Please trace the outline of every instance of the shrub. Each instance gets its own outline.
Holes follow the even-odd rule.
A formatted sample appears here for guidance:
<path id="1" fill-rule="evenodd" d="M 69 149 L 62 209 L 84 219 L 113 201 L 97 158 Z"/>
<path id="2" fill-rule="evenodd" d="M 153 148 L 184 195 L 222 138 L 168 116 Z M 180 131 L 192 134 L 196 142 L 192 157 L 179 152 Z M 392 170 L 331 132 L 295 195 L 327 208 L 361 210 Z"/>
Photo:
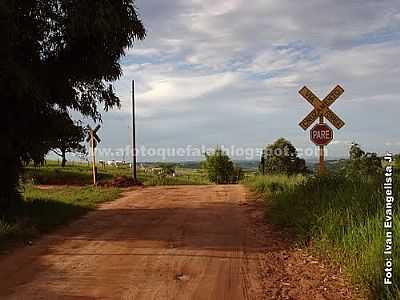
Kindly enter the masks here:
<path id="1" fill-rule="evenodd" d="M 349 153 L 350 159 L 346 162 L 344 170 L 345 175 L 349 177 L 368 176 L 377 177 L 383 173 L 382 161 L 380 157 L 378 157 L 376 153 L 364 152 L 358 144 L 354 143 L 351 146 Z"/>
<path id="2" fill-rule="evenodd" d="M 226 153 L 220 149 L 216 149 L 215 152 L 210 155 L 206 154 L 206 160 L 203 166 L 207 171 L 208 176 L 210 181 L 219 184 L 236 183 L 243 178 L 243 173 L 240 167 L 234 165 L 234 164 Z"/>
<path id="3" fill-rule="evenodd" d="M 262 173 L 277 174 L 286 174 L 290 175 L 300 173 L 307 173 L 308 171 L 305 164 L 305 160 L 297 157 L 297 151 L 295 147 L 287 140 L 283 138 L 280 138 L 273 143 L 267 146 L 263 153 L 261 160 L 260 168 L 259 168 Z"/>

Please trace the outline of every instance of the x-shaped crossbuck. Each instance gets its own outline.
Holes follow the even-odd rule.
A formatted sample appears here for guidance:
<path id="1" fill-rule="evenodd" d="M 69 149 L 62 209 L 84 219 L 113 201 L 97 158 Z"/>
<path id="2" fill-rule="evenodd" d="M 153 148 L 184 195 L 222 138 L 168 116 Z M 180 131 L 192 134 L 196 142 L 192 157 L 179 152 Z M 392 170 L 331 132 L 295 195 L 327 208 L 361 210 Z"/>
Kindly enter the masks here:
<path id="1" fill-rule="evenodd" d="M 298 92 L 315 108 L 298 124 L 305 130 L 321 116 L 325 117 L 338 129 L 342 128 L 346 124 L 328 107 L 332 104 L 343 94 L 344 90 L 341 86 L 337 85 L 322 101 L 310 90 L 305 86 Z"/>
<path id="2" fill-rule="evenodd" d="M 89 126 L 88 125 L 89 134 L 86 140 L 89 144 L 90 143 L 94 142 L 93 143 L 94 148 L 96 148 L 97 144 L 98 143 L 102 140 L 100 138 L 97 134 L 97 132 L 101 127 L 102 126 L 98 125 L 94 128 L 96 129 L 93 129 Z"/>

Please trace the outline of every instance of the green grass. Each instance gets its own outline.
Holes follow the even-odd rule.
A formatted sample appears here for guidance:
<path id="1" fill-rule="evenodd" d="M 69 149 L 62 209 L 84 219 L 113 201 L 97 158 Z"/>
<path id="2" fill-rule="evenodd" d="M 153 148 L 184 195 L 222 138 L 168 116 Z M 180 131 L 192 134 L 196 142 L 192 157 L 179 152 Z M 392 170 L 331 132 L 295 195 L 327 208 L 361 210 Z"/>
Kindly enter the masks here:
<path id="1" fill-rule="evenodd" d="M 25 168 L 23 178 L 24 182 L 35 184 L 48 185 L 76 185 L 80 186 L 92 184 L 92 166 L 81 163 L 69 163 L 64 168 L 60 166 L 54 161 L 48 161 L 45 166 L 39 167 L 29 166 Z M 149 173 L 145 173 L 142 169 L 138 169 L 138 179 L 147 186 L 162 185 L 177 185 L 200 184 L 210 184 L 207 174 L 198 169 L 176 168 L 176 177 L 168 176 L 164 177 Z M 132 170 L 127 166 L 120 167 L 108 166 L 104 167 L 98 166 L 98 182 L 109 182 L 114 178 L 121 176 L 132 176 Z"/>
<path id="2" fill-rule="evenodd" d="M 11 241 L 24 240 L 52 230 L 56 227 L 80 216 L 95 208 L 97 204 L 116 199 L 120 194 L 120 190 L 115 188 L 85 187 L 57 187 L 50 189 L 43 190 L 27 184 L 23 193 L 24 200 L 13 216 L 7 216 L 7 220 L 4 218 L 0 220 L 0 247 Z"/>
<path id="3" fill-rule="evenodd" d="M 174 177 L 170 176 L 149 176 L 144 182 L 144 184 L 149 186 L 166 185 L 205 185 L 210 184 L 207 175 L 203 170 L 193 169 L 189 169 L 177 168 L 176 170 L 177 176 Z"/>
<path id="4" fill-rule="evenodd" d="M 290 229 L 297 233 L 298 242 L 305 243 L 313 239 L 315 246 L 314 250 L 320 254 L 329 258 L 334 262 L 342 266 L 354 283 L 365 289 L 369 290 L 372 296 L 377 299 L 400 299 L 399 277 L 400 273 L 400 247 L 396 242 L 393 253 L 394 263 L 394 285 L 388 288 L 383 285 L 384 258 L 383 253 L 385 240 L 383 228 L 384 212 L 384 192 L 382 187 L 383 179 L 359 178 L 352 180 L 339 176 L 312 177 L 305 179 L 278 176 L 264 177 L 259 176 L 248 181 L 250 189 L 263 195 L 268 203 L 267 218 L 274 223 Z M 395 214 L 394 223 L 394 238 L 399 236 L 400 220 L 398 214 Z M 399 201 L 399 191 L 395 191 L 397 201 Z M 399 179 L 395 185 L 399 186 Z M 278 190 L 273 186 L 279 186 Z M 395 207 L 396 212 L 399 205 Z"/>
<path id="5" fill-rule="evenodd" d="M 29 166 L 25 168 L 23 176 L 24 181 L 35 184 L 50 185 L 61 185 L 65 184 L 72 185 L 87 185 L 92 184 L 93 180 L 92 173 L 92 168 L 89 164 L 80 163 L 68 164 L 64 167 L 59 166 L 55 161 L 49 161 L 43 166 L 39 167 Z M 126 176 L 130 174 L 130 168 L 123 168 L 109 167 L 103 168 L 98 165 L 98 181 L 106 181 L 118 176 Z"/>
<path id="6" fill-rule="evenodd" d="M 298 184 L 304 181 L 305 177 L 302 175 L 291 176 L 283 175 L 274 175 L 272 176 L 258 176 L 246 177 L 244 183 L 250 186 L 251 190 L 257 193 L 262 194 L 265 196 L 272 194 L 278 193 L 284 191 L 291 190 Z"/>

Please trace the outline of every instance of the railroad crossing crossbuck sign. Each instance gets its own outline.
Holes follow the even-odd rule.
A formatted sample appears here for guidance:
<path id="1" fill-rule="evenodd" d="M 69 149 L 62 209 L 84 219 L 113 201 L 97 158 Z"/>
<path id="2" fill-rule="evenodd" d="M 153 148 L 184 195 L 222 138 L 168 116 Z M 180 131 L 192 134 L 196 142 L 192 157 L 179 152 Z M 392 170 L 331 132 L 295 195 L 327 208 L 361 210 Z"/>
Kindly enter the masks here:
<path id="1" fill-rule="evenodd" d="M 324 146 L 330 143 L 333 138 L 333 131 L 328 125 L 324 123 L 324 117 L 327 119 L 338 129 L 342 128 L 345 124 L 329 107 L 343 94 L 344 90 L 340 85 L 337 85 L 322 101 L 310 90 L 305 86 L 298 92 L 315 108 L 299 123 L 299 126 L 306 130 L 319 118 L 319 123 L 312 128 L 310 132 L 310 140 L 320 147 L 320 172 L 325 171 L 324 154 Z"/>
<path id="2" fill-rule="evenodd" d="M 86 140 L 86 141 L 92 145 L 93 142 L 93 147 L 96 148 L 98 142 L 99 144 L 101 140 L 100 138 L 97 134 L 97 132 L 101 127 L 102 126 L 98 125 L 94 128 L 96 129 L 93 129 L 89 126 L 88 125 L 89 134 Z"/>
<path id="3" fill-rule="evenodd" d="M 97 132 L 101 127 L 102 126 L 98 125 L 94 128 L 96 129 L 93 129 L 89 126 L 88 125 L 89 134 L 86 140 L 91 146 L 92 155 L 93 161 L 92 160 L 93 178 L 93 184 L 96 185 L 96 155 L 95 157 L 96 152 L 96 148 L 98 143 L 100 143 L 101 139 L 100 138 L 97 134 Z"/>
<path id="4" fill-rule="evenodd" d="M 322 101 L 310 90 L 304 86 L 299 92 L 314 108 L 299 124 L 305 131 L 310 125 L 316 121 L 318 117 L 325 117 L 338 129 L 342 128 L 345 123 L 328 107 L 331 105 L 343 94 L 344 90 L 341 86 L 337 85 Z"/>

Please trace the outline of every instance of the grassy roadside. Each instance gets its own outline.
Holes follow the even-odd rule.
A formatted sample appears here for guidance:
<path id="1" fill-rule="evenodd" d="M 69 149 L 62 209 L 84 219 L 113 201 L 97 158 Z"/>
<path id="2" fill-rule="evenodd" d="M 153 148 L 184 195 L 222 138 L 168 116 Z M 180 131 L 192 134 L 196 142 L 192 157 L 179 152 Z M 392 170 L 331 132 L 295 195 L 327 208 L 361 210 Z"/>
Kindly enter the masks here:
<path id="1" fill-rule="evenodd" d="M 0 249 L 4 247 L 11 242 L 26 240 L 52 230 L 56 227 L 80 216 L 95 208 L 97 204 L 116 199 L 120 194 L 120 190 L 116 188 L 104 188 L 88 186 L 86 187 L 57 187 L 49 189 L 40 189 L 31 185 L 26 185 L 23 194 L 24 200 L 13 215 L 6 218 L 0 218 Z"/>
<path id="2" fill-rule="evenodd" d="M 71 164 L 64 167 L 59 166 L 57 162 L 49 161 L 46 165 L 39 167 L 29 166 L 25 168 L 23 176 L 23 181 L 30 184 L 53 185 L 75 185 L 80 186 L 92 184 L 92 167 L 86 164 L 80 163 Z M 145 186 L 166 185 L 183 185 L 210 184 L 206 173 L 200 169 L 191 169 L 176 167 L 176 176 L 161 176 L 151 173 L 145 173 L 142 169 L 138 169 L 138 178 Z M 98 180 L 100 184 L 103 182 L 110 182 L 114 179 L 121 176 L 131 176 L 132 171 L 129 167 L 125 166 L 116 167 L 112 166 L 108 166 L 104 167 L 98 166 Z"/>
<path id="3" fill-rule="evenodd" d="M 147 186 L 173 185 L 205 185 L 210 184 L 210 182 L 207 177 L 205 173 L 201 172 L 196 172 L 192 171 L 191 173 L 187 172 L 187 174 L 174 177 L 170 176 L 156 176 L 148 177 L 146 181 L 144 181 L 144 185 Z"/>
<path id="4" fill-rule="evenodd" d="M 385 242 L 383 227 L 384 215 L 384 203 L 383 178 L 377 180 L 365 177 L 351 180 L 340 176 L 330 176 L 305 178 L 301 177 L 270 176 L 250 178 L 247 183 L 253 191 L 263 195 L 268 204 L 267 217 L 273 223 L 289 228 L 297 233 L 298 241 L 302 243 L 313 241 L 315 251 L 342 266 L 354 283 L 371 292 L 371 296 L 375 299 L 400 299 L 399 277 L 400 273 L 400 246 L 395 243 L 393 254 L 394 262 L 393 273 L 395 277 L 393 281 L 394 285 L 389 288 L 383 285 L 383 279 L 384 259 L 383 254 Z M 399 236 L 400 221 L 399 215 L 395 213 L 394 222 L 394 237 Z M 399 190 L 395 191 L 395 197 L 399 200 Z M 400 207 L 396 201 L 395 211 Z M 399 186 L 399 177 L 395 186 Z"/>

